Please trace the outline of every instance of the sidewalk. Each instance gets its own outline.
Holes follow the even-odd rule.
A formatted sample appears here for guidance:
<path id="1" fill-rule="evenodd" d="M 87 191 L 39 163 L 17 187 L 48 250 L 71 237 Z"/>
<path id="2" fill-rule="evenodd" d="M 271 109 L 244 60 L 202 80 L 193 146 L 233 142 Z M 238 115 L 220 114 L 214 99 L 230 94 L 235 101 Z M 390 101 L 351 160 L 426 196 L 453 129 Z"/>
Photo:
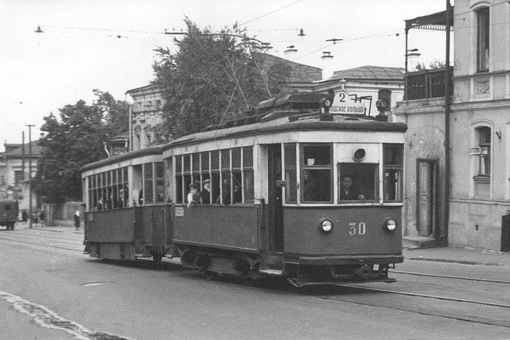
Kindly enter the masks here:
<path id="1" fill-rule="evenodd" d="M 38 223 L 37 226 L 33 224 L 31 229 L 28 223 L 18 222 L 15 225 L 15 230 L 25 229 L 40 230 L 44 230 L 53 232 L 70 233 L 84 233 L 84 229 L 82 225 L 77 231 L 74 226 L 66 225 L 62 225 L 48 226 L 45 224 Z"/>
<path id="2" fill-rule="evenodd" d="M 462 248 L 452 247 L 433 247 L 429 248 L 410 248 L 412 249 L 403 248 L 404 261 L 409 260 L 444 262 L 476 265 L 499 266 L 506 266 L 510 267 L 510 252 L 501 252 L 489 250 L 478 249 L 466 247 Z"/>

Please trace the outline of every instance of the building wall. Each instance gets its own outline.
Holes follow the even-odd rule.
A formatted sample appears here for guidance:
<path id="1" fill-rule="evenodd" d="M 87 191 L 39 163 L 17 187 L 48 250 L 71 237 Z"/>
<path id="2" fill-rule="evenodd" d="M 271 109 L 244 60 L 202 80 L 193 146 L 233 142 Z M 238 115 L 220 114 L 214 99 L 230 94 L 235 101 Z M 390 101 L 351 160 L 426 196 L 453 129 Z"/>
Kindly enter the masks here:
<path id="1" fill-rule="evenodd" d="M 153 145 L 156 137 L 155 132 L 155 126 L 162 122 L 162 109 L 165 103 L 162 95 L 162 91 L 151 85 L 127 91 L 133 100 L 131 111 L 131 139 L 132 151 L 143 149 Z"/>
<path id="2" fill-rule="evenodd" d="M 501 218 L 510 212 L 510 19 L 510 2 L 497 0 L 483 1 L 466 0 L 455 2 L 455 44 L 454 91 L 451 120 L 451 191 L 449 241 L 451 245 L 467 246 L 499 250 L 501 243 Z M 489 67 L 487 71 L 478 71 L 477 62 L 477 11 L 484 7 L 489 9 L 490 25 L 490 45 Z M 486 175 L 480 176 L 481 159 L 479 134 L 477 129 L 482 127 L 490 128 L 490 172 Z"/>
<path id="3" fill-rule="evenodd" d="M 420 235 L 418 217 L 418 206 L 419 202 L 418 191 L 418 178 L 417 159 L 437 160 L 437 180 L 434 186 L 436 200 L 435 201 L 436 209 L 435 220 L 436 224 L 433 231 L 433 236 L 439 239 L 445 238 L 443 221 L 444 217 L 444 183 L 445 173 L 444 158 L 445 153 L 444 144 L 445 139 L 444 118 L 444 98 L 437 98 L 402 102 L 398 103 L 398 107 L 393 110 L 394 121 L 404 122 L 409 126 L 406 135 L 405 160 L 405 191 L 403 217 L 403 228 L 404 236 L 430 236 L 428 235 Z"/>

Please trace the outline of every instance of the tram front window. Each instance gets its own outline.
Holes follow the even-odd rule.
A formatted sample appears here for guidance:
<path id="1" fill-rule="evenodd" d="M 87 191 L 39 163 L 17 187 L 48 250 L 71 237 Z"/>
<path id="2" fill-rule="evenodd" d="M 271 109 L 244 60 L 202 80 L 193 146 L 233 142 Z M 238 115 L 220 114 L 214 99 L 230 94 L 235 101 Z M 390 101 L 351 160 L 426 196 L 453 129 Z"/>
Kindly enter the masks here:
<path id="1" fill-rule="evenodd" d="M 377 187 L 378 189 L 377 180 L 378 168 L 377 164 L 362 163 L 364 164 L 356 163 L 338 163 L 339 181 L 339 186 L 338 190 L 339 194 L 339 202 L 341 203 L 347 201 L 372 200 L 377 200 L 378 196 Z"/>

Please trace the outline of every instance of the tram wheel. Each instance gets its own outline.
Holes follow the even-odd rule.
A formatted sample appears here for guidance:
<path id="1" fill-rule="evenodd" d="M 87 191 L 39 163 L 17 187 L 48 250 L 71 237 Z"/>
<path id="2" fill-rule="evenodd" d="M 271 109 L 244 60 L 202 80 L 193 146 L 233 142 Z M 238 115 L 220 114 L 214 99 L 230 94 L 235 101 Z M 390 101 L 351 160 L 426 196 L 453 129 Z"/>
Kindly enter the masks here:
<path id="1" fill-rule="evenodd" d="M 153 261 L 157 263 L 160 263 L 162 260 L 162 255 L 158 254 L 154 254 L 156 255 L 153 255 Z"/>
<path id="2" fill-rule="evenodd" d="M 204 273 L 205 276 L 207 280 L 213 281 L 214 280 L 217 278 L 218 274 L 217 272 L 206 270 Z"/>

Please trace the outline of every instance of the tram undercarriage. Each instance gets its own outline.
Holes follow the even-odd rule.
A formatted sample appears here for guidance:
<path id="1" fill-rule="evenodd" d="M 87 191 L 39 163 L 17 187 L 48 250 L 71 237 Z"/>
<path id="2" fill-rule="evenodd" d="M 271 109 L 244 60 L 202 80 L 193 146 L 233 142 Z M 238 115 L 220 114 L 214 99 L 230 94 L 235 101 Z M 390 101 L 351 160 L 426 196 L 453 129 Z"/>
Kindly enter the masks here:
<path id="1" fill-rule="evenodd" d="M 394 263 L 402 262 L 399 257 L 395 258 L 395 262 L 389 262 L 383 260 L 379 263 L 371 258 L 366 261 L 359 260 L 354 264 L 347 264 L 353 260 L 344 260 L 342 264 L 331 264 L 332 260 L 323 261 L 327 264 L 316 263 L 312 264 L 299 263 L 299 259 L 286 259 L 283 254 L 265 254 L 247 253 L 202 247 L 180 245 L 175 247 L 180 257 L 182 265 L 188 268 L 192 268 L 204 273 L 207 279 L 213 279 L 218 275 L 230 275 L 239 277 L 250 284 L 257 280 L 275 278 L 284 278 L 297 288 L 308 285 L 321 285 L 349 283 L 390 282 L 395 282 L 396 280 L 388 277 L 389 268 L 394 268 Z M 336 261 L 340 258 L 335 256 Z"/>

